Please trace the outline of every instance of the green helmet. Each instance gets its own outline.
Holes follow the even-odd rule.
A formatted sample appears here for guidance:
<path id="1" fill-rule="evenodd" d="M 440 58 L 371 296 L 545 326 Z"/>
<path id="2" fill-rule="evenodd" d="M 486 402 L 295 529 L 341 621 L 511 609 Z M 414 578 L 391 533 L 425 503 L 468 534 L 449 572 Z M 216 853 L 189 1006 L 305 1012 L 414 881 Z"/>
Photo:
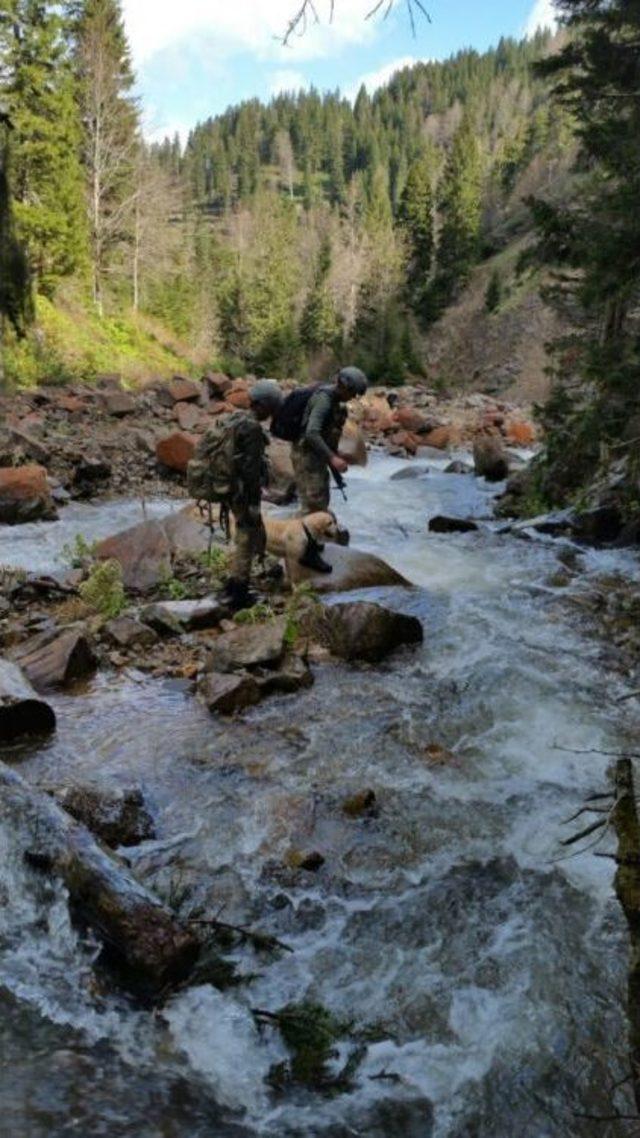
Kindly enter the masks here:
<path id="1" fill-rule="evenodd" d="M 353 396 L 360 396 L 365 394 L 367 390 L 368 384 L 367 378 L 363 371 L 354 366 L 348 366 L 341 369 L 338 373 L 336 378 Z"/>
<path id="2" fill-rule="evenodd" d="M 275 380 L 264 379 L 257 382 L 250 390 L 249 397 L 252 404 L 259 404 L 274 413 L 278 411 L 283 401 L 283 395 L 278 384 Z"/>

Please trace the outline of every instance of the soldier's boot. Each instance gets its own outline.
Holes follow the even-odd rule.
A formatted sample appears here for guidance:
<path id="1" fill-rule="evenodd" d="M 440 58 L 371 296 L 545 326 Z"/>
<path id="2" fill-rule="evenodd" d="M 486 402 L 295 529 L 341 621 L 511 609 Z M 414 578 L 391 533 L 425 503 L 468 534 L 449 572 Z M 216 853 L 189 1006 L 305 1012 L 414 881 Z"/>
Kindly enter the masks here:
<path id="1" fill-rule="evenodd" d="M 224 586 L 219 595 L 220 602 L 228 609 L 230 613 L 235 613 L 253 606 L 256 602 L 256 596 L 250 591 L 248 581 L 242 579 L 230 577 L 226 581 Z"/>

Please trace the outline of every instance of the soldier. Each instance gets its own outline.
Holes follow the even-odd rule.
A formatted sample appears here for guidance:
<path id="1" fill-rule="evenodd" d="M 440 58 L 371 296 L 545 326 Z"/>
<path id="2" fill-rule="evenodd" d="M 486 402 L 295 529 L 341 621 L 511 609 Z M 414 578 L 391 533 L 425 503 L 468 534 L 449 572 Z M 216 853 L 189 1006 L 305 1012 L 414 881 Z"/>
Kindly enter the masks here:
<path id="1" fill-rule="evenodd" d="M 282 394 L 276 382 L 262 379 L 249 392 L 251 412 L 238 412 L 229 417 L 229 428 L 234 432 L 233 451 L 233 494 L 228 506 L 235 520 L 234 551 L 231 564 L 231 573 L 221 594 L 221 600 L 234 612 L 251 604 L 249 584 L 253 558 L 265 555 L 266 536 L 261 513 L 261 493 L 266 471 L 265 451 L 268 440 L 260 424 L 270 419 L 278 410 L 282 402 Z"/>
<path id="2" fill-rule="evenodd" d="M 348 470 L 348 463 L 338 450 L 340 438 L 347 418 L 346 404 L 355 397 L 365 394 L 367 387 L 367 379 L 363 372 L 355 367 L 345 367 L 338 372 L 332 384 L 318 387 L 308 399 L 303 418 L 301 436 L 292 444 L 292 458 L 303 515 L 328 509 L 330 501 L 330 468 L 341 476 Z"/>

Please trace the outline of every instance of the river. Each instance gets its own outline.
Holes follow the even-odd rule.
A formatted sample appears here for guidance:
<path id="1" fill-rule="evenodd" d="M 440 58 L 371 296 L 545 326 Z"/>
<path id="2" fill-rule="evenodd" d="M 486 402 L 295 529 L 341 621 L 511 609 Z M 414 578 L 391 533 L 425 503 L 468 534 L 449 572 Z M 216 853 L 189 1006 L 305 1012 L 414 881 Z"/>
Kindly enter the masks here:
<path id="1" fill-rule="evenodd" d="M 436 512 L 490 519 L 492 490 L 471 476 L 444 474 L 440 463 L 423 476 L 394 478 L 410 464 L 374 455 L 369 469 L 351 475 L 348 504 L 336 503 L 356 545 L 384 556 L 416 586 L 373 596 L 423 619 L 425 645 L 375 669 L 322 665 L 309 692 L 271 700 L 233 723 L 210 717 L 183 685 L 145 678 L 141 673 L 101 674 L 81 693 L 55 696 L 59 730 L 49 743 L 5 752 L 29 780 L 46 785 L 72 779 L 102 780 L 108 785 L 141 783 L 158 821 L 158 839 L 127 852 L 145 881 L 184 912 L 194 909 L 264 929 L 288 943 L 294 952 L 271 956 L 235 950 L 245 983 L 222 992 L 207 984 L 177 993 L 160 1012 L 137 1008 L 93 974 L 94 944 L 77 940 L 61 890 L 22 864 L 15 835 L 0 831 L 0 1042 L 3 1058 L 0 1110 L 7 1135 L 35 1138 L 82 1134 L 137 1138 L 379 1135 L 385 1138 L 529 1138 L 628 1134 L 623 1125 L 580 1117 L 611 1114 L 610 1084 L 624 1071 L 627 934 L 612 888 L 612 862 L 594 855 L 609 844 L 578 854 L 559 845 L 588 793 L 606 788 L 607 752 L 626 747 L 637 727 L 636 702 L 615 703 L 626 690 L 554 581 L 564 542 L 519 540 L 486 523 L 477 534 L 428 535 L 427 518 Z M 287 1056 L 277 1030 L 257 1027 L 250 1008 L 272 1009 L 305 999 L 321 1003 L 368 1041 L 350 1093 L 325 1095 L 299 1088 L 277 1095 L 264 1083 L 269 1069 Z M 69 506 L 62 523 L 0 531 L 0 561 L 50 570 L 75 531 L 90 539 L 135 518 L 139 505 Z M 588 551 L 575 590 L 598 571 L 638 571 L 630 554 Z M 377 793 L 378 816 L 353 820 L 340 808 L 347 797 L 368 787 Z M 318 874 L 288 871 L 287 855 L 299 849 L 320 851 L 327 861 Z M 335 1065 L 342 1066 L 351 1047 L 347 1032 Z M 148 506 L 162 513 L 175 502 Z"/>

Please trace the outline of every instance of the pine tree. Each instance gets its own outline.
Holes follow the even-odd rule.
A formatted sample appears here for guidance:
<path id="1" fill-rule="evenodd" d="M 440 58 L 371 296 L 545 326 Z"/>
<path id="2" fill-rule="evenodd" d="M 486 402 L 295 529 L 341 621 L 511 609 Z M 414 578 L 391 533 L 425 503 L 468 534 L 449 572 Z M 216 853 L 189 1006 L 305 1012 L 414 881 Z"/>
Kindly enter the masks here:
<path id="1" fill-rule="evenodd" d="M 444 172 L 439 204 L 442 223 L 437 255 L 438 269 L 436 288 L 440 303 L 447 303 L 453 296 L 458 288 L 465 283 L 478 256 L 482 205 L 482 162 L 477 136 L 470 118 L 466 116 L 454 137 L 450 155 Z"/>
<path id="2" fill-rule="evenodd" d="M 62 20 L 57 5 L 39 0 L 11 0 L 0 21 L 0 72 L 3 98 L 13 127 L 12 146 L 12 181 L 13 209 L 18 237 L 24 243 L 36 287 L 45 294 L 51 295 L 59 280 L 80 268 L 86 253 L 86 229 L 83 205 L 82 174 L 79 159 L 80 130 Z"/>
<path id="3" fill-rule="evenodd" d="M 31 284 L 27 255 L 15 235 L 10 187 L 10 136 L 12 128 L 8 115 L 0 112 L 0 387 L 3 381 L 1 343 L 4 336 L 4 325 L 6 320 L 21 337 L 33 315 Z"/>
<path id="4" fill-rule="evenodd" d="M 75 40 L 75 63 L 83 125 L 83 156 L 86 175 L 94 301 L 99 312 L 103 311 L 105 281 L 125 245 L 131 243 L 136 195 L 135 174 L 139 144 L 138 108 L 133 93 L 134 78 L 119 0 L 71 0 L 68 7 Z"/>
<path id="5" fill-rule="evenodd" d="M 434 209 L 433 170 L 428 158 L 424 155 L 412 164 L 408 172 L 406 184 L 400 202 L 398 220 L 406 236 L 408 247 L 407 284 L 408 296 L 415 310 L 420 312 L 431 272 L 434 248 Z"/>
<path id="6" fill-rule="evenodd" d="M 622 0 L 561 0 L 559 7 L 572 33 L 564 49 L 537 70 L 555 78 L 558 102 L 575 117 L 580 145 L 571 202 L 560 206 L 541 200 L 531 202 L 540 240 L 534 254 L 538 262 L 554 269 L 554 284 L 545 294 L 573 322 L 572 334 L 556 345 L 557 366 L 556 385 L 543 417 L 548 430 L 547 453 L 550 474 L 546 485 L 557 500 L 593 477 L 601 446 L 615 444 L 617 457 L 625 455 L 627 426 L 640 412 L 640 328 L 637 315 L 640 298 L 640 162 L 640 102 L 638 86 L 640 71 L 640 5 Z"/>
<path id="7" fill-rule="evenodd" d="M 300 326 L 300 334 L 303 345 L 311 351 L 335 347 L 340 331 L 340 323 L 328 282 L 331 265 L 331 241 L 327 236 L 321 243 L 315 277 L 303 310 Z"/>

